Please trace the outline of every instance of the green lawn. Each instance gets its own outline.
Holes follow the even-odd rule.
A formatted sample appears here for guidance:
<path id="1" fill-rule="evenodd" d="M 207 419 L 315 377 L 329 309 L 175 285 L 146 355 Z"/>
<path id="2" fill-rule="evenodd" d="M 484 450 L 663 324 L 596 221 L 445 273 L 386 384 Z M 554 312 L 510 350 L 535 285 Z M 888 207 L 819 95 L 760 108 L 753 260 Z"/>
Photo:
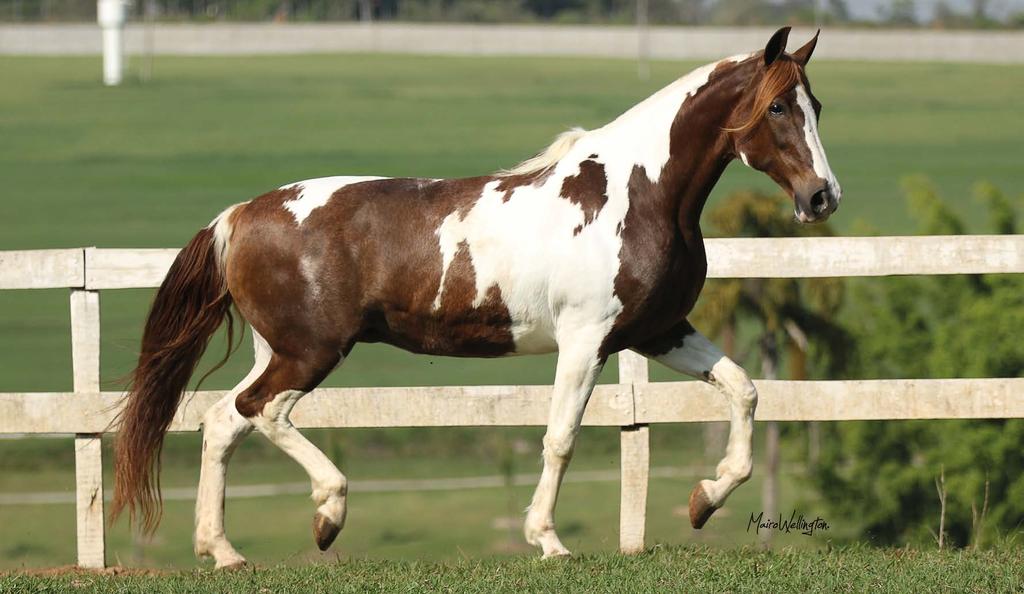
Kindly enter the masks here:
<path id="1" fill-rule="evenodd" d="M 1020 548 L 980 552 L 923 552 L 903 549 L 885 550 L 858 547 L 818 551 L 787 549 L 768 553 L 751 548 L 724 551 L 701 547 L 667 547 L 631 558 L 607 553 L 544 562 L 530 558 L 471 560 L 443 563 L 412 561 L 369 561 L 314 564 L 302 567 L 275 567 L 229 572 L 198 571 L 110 576 L 81 573 L 36 576 L 13 574 L 0 577 L 0 591 L 149 592 L 409 592 L 432 591 L 459 592 L 820 592 L 1018 592 L 1024 585 L 1024 554 Z"/>

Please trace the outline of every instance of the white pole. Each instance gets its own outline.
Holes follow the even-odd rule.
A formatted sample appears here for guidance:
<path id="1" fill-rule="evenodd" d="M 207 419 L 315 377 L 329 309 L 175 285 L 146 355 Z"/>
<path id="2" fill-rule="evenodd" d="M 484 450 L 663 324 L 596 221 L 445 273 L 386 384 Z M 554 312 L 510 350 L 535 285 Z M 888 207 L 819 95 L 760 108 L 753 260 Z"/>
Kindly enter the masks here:
<path id="1" fill-rule="evenodd" d="M 97 19 L 102 31 L 103 59 L 103 83 L 108 86 L 116 86 L 122 82 L 124 67 L 124 29 L 127 13 L 127 0 L 98 0 L 97 7 Z"/>
<path id="2" fill-rule="evenodd" d="M 115 86 L 121 84 L 123 73 L 123 29 L 116 27 L 105 27 L 102 32 L 103 40 L 103 81 L 106 86 Z"/>

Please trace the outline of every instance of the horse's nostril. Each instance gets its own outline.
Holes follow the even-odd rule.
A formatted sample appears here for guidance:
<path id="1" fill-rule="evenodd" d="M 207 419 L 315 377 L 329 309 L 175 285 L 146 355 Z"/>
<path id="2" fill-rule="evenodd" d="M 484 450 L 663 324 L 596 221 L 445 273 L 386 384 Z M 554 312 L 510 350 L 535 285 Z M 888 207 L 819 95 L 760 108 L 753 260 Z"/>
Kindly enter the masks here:
<path id="1" fill-rule="evenodd" d="M 815 193 L 812 197 L 810 203 L 812 211 L 816 214 L 820 214 L 824 212 L 828 205 L 827 192 L 823 189 Z"/>

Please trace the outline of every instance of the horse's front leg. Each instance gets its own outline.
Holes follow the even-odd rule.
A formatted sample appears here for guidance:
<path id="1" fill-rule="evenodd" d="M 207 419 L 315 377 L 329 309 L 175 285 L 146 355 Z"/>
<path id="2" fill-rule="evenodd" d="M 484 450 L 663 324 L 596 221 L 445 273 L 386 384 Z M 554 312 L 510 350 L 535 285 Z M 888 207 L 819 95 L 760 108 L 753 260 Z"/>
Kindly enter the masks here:
<path id="1" fill-rule="evenodd" d="M 724 502 L 731 492 L 750 477 L 752 470 L 753 419 L 757 401 L 757 392 L 747 373 L 688 323 L 684 321 L 664 335 L 637 348 L 639 352 L 677 371 L 704 380 L 719 389 L 728 399 L 730 414 L 730 431 L 726 454 L 717 467 L 717 480 L 702 480 L 692 491 L 689 500 L 689 514 L 692 527 L 699 529 Z"/>
<path id="2" fill-rule="evenodd" d="M 598 352 L 603 332 L 579 332 L 559 340 L 560 347 L 546 433 L 543 439 L 543 471 L 527 514 L 524 530 L 527 541 L 532 545 L 541 547 L 544 558 L 570 555 L 557 536 L 554 523 L 554 510 L 561 482 L 572 455 L 585 407 L 604 362 Z"/>

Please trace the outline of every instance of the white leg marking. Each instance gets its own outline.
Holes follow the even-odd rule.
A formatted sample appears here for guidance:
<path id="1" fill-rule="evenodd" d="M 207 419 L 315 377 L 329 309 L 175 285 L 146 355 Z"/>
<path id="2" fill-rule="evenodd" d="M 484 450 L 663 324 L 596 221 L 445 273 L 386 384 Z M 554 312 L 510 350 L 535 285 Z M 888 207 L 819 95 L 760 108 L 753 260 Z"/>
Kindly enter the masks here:
<path id="1" fill-rule="evenodd" d="M 255 361 L 253 368 L 245 378 L 223 398 L 211 407 L 204 416 L 202 462 L 196 502 L 194 546 L 195 553 L 199 556 L 213 555 L 218 568 L 244 563 L 245 559 L 235 550 L 226 538 L 224 524 L 224 500 L 227 466 L 230 458 L 241 439 L 253 430 L 253 425 L 238 413 L 235 407 L 235 398 L 264 372 L 272 354 L 266 342 L 253 330 Z"/>
<path id="2" fill-rule="evenodd" d="M 732 491 L 749 478 L 752 470 L 752 451 L 753 421 L 757 400 L 756 390 L 746 372 L 700 333 L 695 332 L 684 339 L 683 345 L 654 359 L 677 371 L 702 379 L 714 385 L 727 397 L 730 408 L 730 433 L 725 456 L 717 467 L 717 481 L 705 480 L 701 483 L 713 506 L 720 507 Z"/>
<path id="3" fill-rule="evenodd" d="M 547 430 L 543 440 L 543 471 L 528 511 L 524 527 L 525 537 L 530 544 L 541 547 L 545 558 L 571 554 L 560 541 L 555 530 L 554 512 L 561 482 L 572 455 L 576 436 L 579 430 L 584 411 L 602 365 L 598 359 L 597 352 L 600 339 L 595 341 L 591 335 L 583 334 L 559 342 L 566 345 L 559 353 L 553 395 L 551 402 Z M 590 334 L 604 336 L 607 330 L 603 327 Z"/>
<path id="4" fill-rule="evenodd" d="M 263 412 L 252 419 L 253 423 L 260 432 L 303 467 L 310 476 L 313 500 L 318 506 L 317 511 L 339 528 L 343 527 L 346 515 L 347 480 L 328 457 L 302 435 L 288 419 L 292 409 L 305 392 L 294 390 L 288 390 L 278 394 L 264 406 Z"/>
<path id="5" fill-rule="evenodd" d="M 802 83 L 796 87 L 797 104 L 803 112 L 805 141 L 811 154 L 813 169 L 816 175 L 828 182 L 837 201 L 841 198 L 841 188 L 829 166 L 817 127 L 817 117 L 809 96 Z"/>

